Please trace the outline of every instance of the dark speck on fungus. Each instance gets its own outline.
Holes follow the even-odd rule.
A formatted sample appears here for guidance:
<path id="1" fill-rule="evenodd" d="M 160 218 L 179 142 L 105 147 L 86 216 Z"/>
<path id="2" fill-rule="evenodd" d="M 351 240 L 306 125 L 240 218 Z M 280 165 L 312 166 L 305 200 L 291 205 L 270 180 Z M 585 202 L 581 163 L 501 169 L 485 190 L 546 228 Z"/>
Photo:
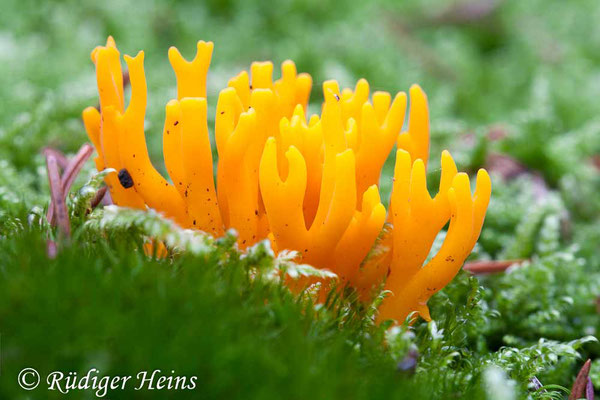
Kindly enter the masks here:
<path id="1" fill-rule="evenodd" d="M 131 188 L 134 184 L 133 180 L 131 176 L 128 171 L 124 168 L 118 172 L 118 178 L 122 186 L 127 189 L 127 188 Z"/>

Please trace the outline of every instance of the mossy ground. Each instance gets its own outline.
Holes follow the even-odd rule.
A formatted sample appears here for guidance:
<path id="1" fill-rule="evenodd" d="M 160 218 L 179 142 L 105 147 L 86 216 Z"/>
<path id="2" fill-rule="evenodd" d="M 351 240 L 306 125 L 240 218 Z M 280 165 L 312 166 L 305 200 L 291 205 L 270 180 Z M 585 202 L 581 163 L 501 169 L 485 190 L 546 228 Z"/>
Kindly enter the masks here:
<path id="1" fill-rule="evenodd" d="M 44 374 L 54 370 L 86 372 L 92 366 L 114 376 L 156 369 L 199 376 L 198 389 L 192 392 L 113 391 L 107 398 L 290 398 L 294 399 L 375 398 L 564 398 L 585 358 L 597 358 L 600 346 L 590 339 L 600 327 L 596 302 L 600 291 L 600 174 L 597 166 L 600 153 L 600 26 L 600 4 L 593 0 L 481 1 L 483 13 L 474 13 L 452 1 L 287 1 L 274 5 L 239 0 L 198 2 L 157 0 L 143 3 L 78 1 L 50 2 L 3 0 L 0 21 L 0 398 L 63 398 L 58 393 L 41 390 L 26 392 L 15 383 L 18 371 L 31 365 Z M 265 251 L 242 258 L 226 239 L 197 254 L 185 252 L 164 262 L 148 259 L 141 250 L 144 235 L 156 235 L 156 225 L 137 219 L 101 227 L 80 211 L 73 215 L 74 241 L 61 247 L 56 260 L 46 258 L 47 230 L 38 217 L 50 198 L 41 149 L 48 145 L 73 154 L 86 139 L 80 119 L 81 109 L 98 101 L 89 51 L 111 33 L 125 54 L 145 50 L 150 97 L 147 139 L 157 167 L 162 170 L 160 129 L 167 100 L 175 95 L 175 80 L 165 55 L 169 45 L 176 45 L 189 58 L 198 38 L 216 42 L 209 80 L 209 115 L 213 114 L 219 87 L 253 60 L 295 60 L 299 70 L 313 74 L 312 110 L 318 110 L 322 80 L 336 78 L 347 87 L 363 76 L 374 90 L 399 91 L 418 81 L 429 95 L 432 123 L 430 180 L 435 188 L 441 149 L 450 149 L 460 168 L 472 172 L 485 165 L 493 175 L 494 190 L 483 233 L 471 259 L 529 259 L 525 266 L 500 274 L 475 278 L 464 272 L 430 301 L 434 322 L 388 331 L 371 323 L 373 309 L 350 299 L 333 298 L 324 306 L 314 306 L 309 295 L 295 296 L 279 283 L 262 278 L 278 263 Z M 389 196 L 391 159 L 380 182 L 384 199 Z M 90 161 L 74 186 L 76 191 L 94 172 Z M 600 363 L 592 364 L 592 381 L 600 389 Z M 547 388 L 533 391 L 528 383 L 535 375 Z M 71 394 L 70 398 L 94 398 L 90 391 Z M 416 371 L 403 371 L 417 353 Z"/>

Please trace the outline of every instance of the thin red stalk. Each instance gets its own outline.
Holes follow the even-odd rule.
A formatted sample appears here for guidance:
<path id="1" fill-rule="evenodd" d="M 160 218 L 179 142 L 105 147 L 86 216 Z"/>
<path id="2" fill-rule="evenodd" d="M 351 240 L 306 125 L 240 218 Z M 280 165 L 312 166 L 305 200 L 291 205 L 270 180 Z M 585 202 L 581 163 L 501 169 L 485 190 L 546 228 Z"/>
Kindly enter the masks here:
<path id="1" fill-rule="evenodd" d="M 64 198 L 66 198 L 72 184 L 87 160 L 93 152 L 93 147 L 86 143 L 79 150 L 75 157 L 69 161 L 67 165 L 64 169 L 64 172 L 62 176 L 62 189 Z M 54 211 L 53 207 L 49 207 L 47 215 L 47 219 L 52 225 L 54 218 Z"/>
<path id="2" fill-rule="evenodd" d="M 56 216 L 58 228 L 60 233 L 67 237 L 70 237 L 70 224 L 62 186 L 62 182 L 60 177 L 58 164 L 56 158 L 51 154 L 47 154 L 46 160 L 51 196 L 50 209 L 54 207 L 54 212 Z"/>
<path id="3" fill-rule="evenodd" d="M 497 261 L 493 260 L 487 261 L 478 261 L 466 263 L 463 268 L 465 270 L 477 275 L 478 274 L 482 274 L 499 272 L 503 272 L 511 266 L 513 265 L 521 263 L 526 260 L 520 259 L 516 259 L 514 260 L 501 260 Z"/>
<path id="4" fill-rule="evenodd" d="M 65 169 L 62 178 L 63 187 L 63 191 L 65 195 L 68 193 L 71 186 L 77 176 L 85 163 L 90 157 L 94 150 L 90 144 L 86 143 L 87 144 L 82 145 L 75 157 L 71 159 L 68 165 Z"/>
<path id="5" fill-rule="evenodd" d="M 69 162 L 68 158 L 61 152 L 58 150 L 51 148 L 48 147 L 43 149 L 43 154 L 46 155 L 51 154 L 55 157 L 60 168 L 64 171 L 67 166 Z"/>
<path id="6" fill-rule="evenodd" d="M 99 189 L 94 197 L 91 202 L 91 209 L 93 210 L 94 208 L 98 206 L 105 196 L 107 192 L 107 188 L 108 187 L 104 186 Z"/>

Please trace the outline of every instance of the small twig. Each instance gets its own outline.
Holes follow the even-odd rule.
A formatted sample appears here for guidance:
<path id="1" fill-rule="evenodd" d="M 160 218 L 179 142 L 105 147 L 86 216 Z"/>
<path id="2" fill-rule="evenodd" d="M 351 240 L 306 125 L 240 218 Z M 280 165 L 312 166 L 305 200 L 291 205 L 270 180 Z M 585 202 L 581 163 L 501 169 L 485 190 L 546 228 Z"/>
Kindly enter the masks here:
<path id="1" fill-rule="evenodd" d="M 96 194 L 92 200 L 90 205 L 92 210 L 96 208 L 100 203 L 103 199 L 105 195 L 107 192 L 107 188 L 106 186 L 102 186 L 97 192 Z"/>
<path id="2" fill-rule="evenodd" d="M 63 195 L 65 199 L 75 179 L 81 170 L 87 160 L 93 152 L 93 147 L 86 143 L 79 150 L 75 157 L 69 161 L 64 169 L 64 172 L 61 178 L 62 183 L 61 184 Z M 54 207 L 49 207 L 47 214 L 47 219 L 51 225 L 54 221 Z M 47 154 L 51 154 L 49 151 Z"/>
<path id="3" fill-rule="evenodd" d="M 469 262 L 464 265 L 463 269 L 472 273 L 476 275 L 481 274 L 494 273 L 499 272 L 503 272 L 511 266 L 527 261 L 523 259 L 515 259 L 513 260 L 499 260 L 479 261 Z"/>
<path id="4" fill-rule="evenodd" d="M 580 370 L 572 387 L 571 393 L 568 400 L 574 400 L 578 399 L 583 398 L 586 392 L 591 364 L 591 360 L 589 358 Z"/>
<path id="5" fill-rule="evenodd" d="M 51 196 L 50 208 L 54 208 L 54 212 L 56 216 L 58 229 L 66 238 L 70 237 L 70 224 L 61 180 L 57 161 L 53 154 L 47 154 L 46 161 L 49 181 Z"/>

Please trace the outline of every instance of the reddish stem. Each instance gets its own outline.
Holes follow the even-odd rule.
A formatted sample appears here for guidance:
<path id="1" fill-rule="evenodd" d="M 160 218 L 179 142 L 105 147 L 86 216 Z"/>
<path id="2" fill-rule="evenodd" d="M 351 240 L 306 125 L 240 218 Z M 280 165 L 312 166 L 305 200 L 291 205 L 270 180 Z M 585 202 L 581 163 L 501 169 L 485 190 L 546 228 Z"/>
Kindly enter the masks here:
<path id="1" fill-rule="evenodd" d="M 61 178 L 59 174 L 59 170 L 58 163 L 54 155 L 48 153 L 46 160 L 49 182 L 51 198 L 49 209 L 53 208 L 56 216 L 58 228 L 60 233 L 67 237 L 70 237 L 70 224 L 65 201 Z"/>
<path id="2" fill-rule="evenodd" d="M 104 186 L 99 189 L 94 197 L 91 202 L 91 208 L 92 210 L 96 208 L 104 198 L 107 192 L 107 188 L 108 187 Z"/>
<path id="3" fill-rule="evenodd" d="M 79 150 L 75 157 L 69 161 L 66 167 L 64 168 L 64 172 L 61 178 L 62 182 L 61 186 L 64 198 L 65 199 L 75 179 L 81 170 L 87 160 L 93 152 L 93 147 L 86 143 Z M 49 207 L 47 215 L 47 219 L 51 225 L 54 223 L 54 207 Z M 50 151 L 45 154 L 52 154 Z"/>
<path id="4" fill-rule="evenodd" d="M 61 152 L 58 150 L 49 147 L 45 148 L 42 151 L 45 156 L 51 154 L 55 157 L 60 168 L 60 169 L 64 170 L 67 166 L 69 162 L 68 158 Z"/>

